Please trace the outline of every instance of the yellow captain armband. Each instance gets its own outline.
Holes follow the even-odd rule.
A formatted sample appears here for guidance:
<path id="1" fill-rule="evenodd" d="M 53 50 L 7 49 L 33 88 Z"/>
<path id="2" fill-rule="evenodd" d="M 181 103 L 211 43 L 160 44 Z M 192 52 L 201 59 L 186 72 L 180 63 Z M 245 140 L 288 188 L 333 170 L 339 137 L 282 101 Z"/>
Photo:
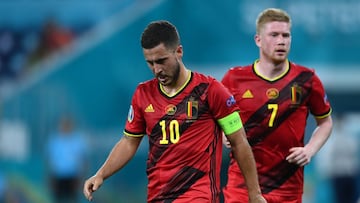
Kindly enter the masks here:
<path id="1" fill-rule="evenodd" d="M 233 133 L 242 128 L 243 126 L 240 116 L 238 112 L 233 112 L 227 116 L 218 120 L 218 122 L 225 134 L 226 135 L 232 134 Z"/>

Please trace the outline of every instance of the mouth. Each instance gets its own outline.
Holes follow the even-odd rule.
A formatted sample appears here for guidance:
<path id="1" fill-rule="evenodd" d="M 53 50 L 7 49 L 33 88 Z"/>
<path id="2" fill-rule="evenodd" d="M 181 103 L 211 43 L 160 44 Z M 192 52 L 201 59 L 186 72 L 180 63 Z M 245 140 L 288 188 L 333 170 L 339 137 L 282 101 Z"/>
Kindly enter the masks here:
<path id="1" fill-rule="evenodd" d="M 288 52 L 284 49 L 277 49 L 279 50 L 275 50 L 275 53 L 279 55 L 284 55 Z"/>
<path id="2" fill-rule="evenodd" d="M 286 53 L 288 51 L 286 49 L 280 48 L 279 49 L 275 49 L 275 53 L 276 52 Z"/>
<path id="3" fill-rule="evenodd" d="M 160 83 L 165 84 L 167 80 L 167 76 L 163 75 L 158 75 L 157 78 Z"/>

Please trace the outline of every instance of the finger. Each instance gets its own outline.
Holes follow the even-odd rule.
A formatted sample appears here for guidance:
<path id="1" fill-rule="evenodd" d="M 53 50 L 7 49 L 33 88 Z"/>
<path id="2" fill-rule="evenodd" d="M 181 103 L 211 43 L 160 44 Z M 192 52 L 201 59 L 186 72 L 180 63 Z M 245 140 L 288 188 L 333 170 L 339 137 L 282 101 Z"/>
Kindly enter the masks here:
<path id="1" fill-rule="evenodd" d="M 88 201 L 92 201 L 92 197 L 93 199 L 92 195 L 90 195 L 87 197 Z"/>
<path id="2" fill-rule="evenodd" d="M 92 201 L 93 197 L 92 194 L 92 190 L 90 189 L 88 193 L 87 198 L 89 201 Z"/>
<path id="3" fill-rule="evenodd" d="M 296 155 L 298 156 L 294 156 L 293 158 L 286 159 L 290 162 L 288 163 L 293 163 L 299 165 L 299 166 L 303 166 L 307 164 L 308 162 L 308 160 L 305 155 Z"/>
<path id="4" fill-rule="evenodd" d="M 303 166 L 304 166 L 310 163 L 311 159 L 309 158 L 304 157 L 303 161 L 298 165 Z"/>
<path id="5" fill-rule="evenodd" d="M 86 198 L 88 197 L 88 194 L 89 196 L 87 189 L 88 191 L 88 187 L 86 181 L 83 188 L 83 193 Z"/>
<path id="6" fill-rule="evenodd" d="M 292 148 L 290 149 L 289 150 L 290 154 L 286 157 L 286 160 L 292 160 L 296 159 L 296 157 L 301 155 L 301 151 L 296 149 L 299 149 L 297 148 Z"/>
<path id="7" fill-rule="evenodd" d="M 289 163 L 293 163 L 294 161 L 294 159 L 292 158 L 288 158 L 286 159 Z"/>
<path id="8" fill-rule="evenodd" d="M 84 189 L 83 191 L 86 198 L 90 201 L 92 200 L 92 192 L 93 192 L 92 188 L 92 184 L 85 183 Z"/>
<path id="9" fill-rule="evenodd" d="M 291 149 L 290 147 L 289 152 L 293 152 L 297 149 L 294 147 L 292 148 Z"/>
<path id="10" fill-rule="evenodd" d="M 92 188 L 91 188 L 93 192 L 97 190 L 99 187 L 99 185 L 97 184 L 93 184 Z"/>
<path id="11" fill-rule="evenodd" d="M 302 159 L 298 161 L 297 160 L 297 165 L 302 166 L 306 165 L 306 159 Z"/>
<path id="12" fill-rule="evenodd" d="M 286 156 L 286 160 L 290 163 L 296 163 L 298 159 L 296 154 L 294 153 L 290 154 L 287 158 Z"/>
<path id="13" fill-rule="evenodd" d="M 292 161 L 295 157 L 295 154 L 293 153 L 292 153 L 286 157 L 287 162 L 288 161 Z"/>

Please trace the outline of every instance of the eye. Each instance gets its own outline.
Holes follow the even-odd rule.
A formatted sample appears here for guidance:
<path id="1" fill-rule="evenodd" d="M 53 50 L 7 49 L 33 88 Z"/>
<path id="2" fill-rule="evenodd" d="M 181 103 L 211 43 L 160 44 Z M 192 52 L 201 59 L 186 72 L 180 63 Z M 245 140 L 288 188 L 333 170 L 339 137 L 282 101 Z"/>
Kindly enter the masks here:
<path id="1" fill-rule="evenodd" d="M 283 35 L 284 38 L 289 38 L 290 36 L 290 34 L 288 33 L 286 33 L 284 34 Z"/>
<path id="2" fill-rule="evenodd" d="M 154 62 L 157 64 L 164 64 L 166 59 L 166 58 L 162 59 L 159 59 Z"/>
<path id="3" fill-rule="evenodd" d="M 146 61 L 149 66 L 153 66 L 154 62 L 152 61 Z"/>

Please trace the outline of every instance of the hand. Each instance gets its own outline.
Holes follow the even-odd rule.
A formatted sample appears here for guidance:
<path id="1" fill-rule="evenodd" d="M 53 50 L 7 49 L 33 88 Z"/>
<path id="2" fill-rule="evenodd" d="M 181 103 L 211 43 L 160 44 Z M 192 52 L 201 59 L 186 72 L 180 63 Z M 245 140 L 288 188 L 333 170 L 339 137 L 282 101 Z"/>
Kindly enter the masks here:
<path id="1" fill-rule="evenodd" d="M 287 156 L 286 159 L 289 163 L 293 163 L 298 165 L 302 167 L 309 163 L 311 160 L 311 156 L 309 152 L 303 147 L 294 147 L 289 150 L 290 154 L 290 155 Z"/>
<path id="2" fill-rule="evenodd" d="M 225 134 L 223 132 L 222 137 L 222 139 L 223 143 L 226 148 L 231 148 L 231 145 Z"/>
<path id="3" fill-rule="evenodd" d="M 95 175 L 89 178 L 89 179 L 85 181 L 83 189 L 83 192 L 86 198 L 90 201 L 92 201 L 93 198 L 92 193 L 96 191 L 102 184 L 104 180 L 100 177 Z"/>
<path id="4" fill-rule="evenodd" d="M 266 199 L 261 195 L 257 195 L 254 197 L 249 197 L 249 203 L 267 203 Z"/>

